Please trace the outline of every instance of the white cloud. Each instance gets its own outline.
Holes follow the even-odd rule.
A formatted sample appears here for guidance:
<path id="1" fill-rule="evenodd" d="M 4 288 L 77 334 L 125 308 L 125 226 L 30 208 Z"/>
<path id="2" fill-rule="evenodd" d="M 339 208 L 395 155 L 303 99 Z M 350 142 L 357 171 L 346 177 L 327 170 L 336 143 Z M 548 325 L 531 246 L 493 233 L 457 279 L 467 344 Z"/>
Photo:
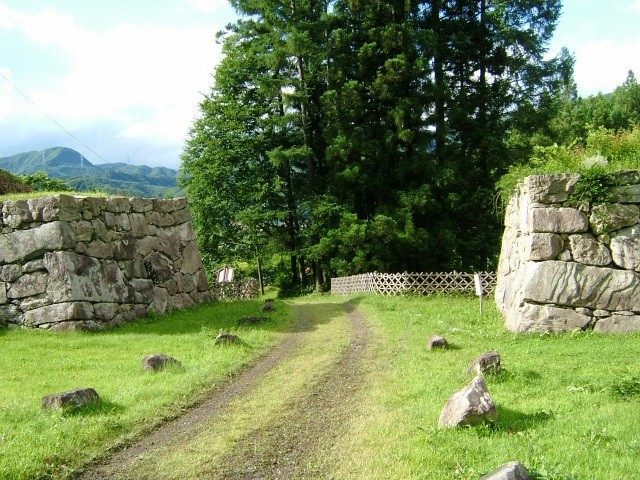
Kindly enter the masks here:
<path id="1" fill-rule="evenodd" d="M 100 33 L 88 31 L 71 16 L 47 9 L 33 15 L 11 10 L 0 3 L 0 30 L 12 29 L 12 35 L 19 33 L 32 44 L 49 49 L 66 59 L 70 67 L 63 78 L 44 77 L 38 84 L 21 87 L 37 105 L 72 131 L 76 131 L 93 123 L 108 121 L 117 126 L 121 138 L 145 137 L 161 144 L 171 142 L 181 144 L 197 112 L 201 94 L 211 87 L 213 69 L 220 57 L 220 48 L 215 42 L 216 26 L 182 29 L 148 25 L 124 24 Z M 3 85 L 0 89 L 0 121 L 11 113 L 15 101 L 23 102 L 21 116 L 31 114 L 35 121 L 42 121 L 41 115 L 18 98 L 10 105 L 4 101 L 12 96 Z M 9 67 L 3 59 L 3 73 Z"/>
<path id="2" fill-rule="evenodd" d="M 41 12 L 33 15 L 27 14 L 11 9 L 0 3 L 0 27 L 6 29 L 19 30 L 30 40 L 38 43 L 45 44 L 58 45 L 63 47 L 81 34 L 82 30 L 75 22 L 73 16 L 65 14 L 61 14 L 49 7 L 44 8 Z"/>
<path id="3" fill-rule="evenodd" d="M 619 43 L 609 39 L 589 42 L 579 45 L 576 49 L 575 79 L 581 94 L 586 95 L 595 94 L 599 92 L 606 93 L 610 92 L 625 81 L 629 70 L 633 70 L 636 74 L 640 74 L 640 58 L 638 54 L 640 50 L 640 36 L 623 43 Z"/>
<path id="4" fill-rule="evenodd" d="M 4 78 L 0 78 L 0 121 L 10 116 L 15 110 L 15 101 L 14 94 L 15 90 L 11 86 Z M 10 70 L 6 68 L 0 67 L 0 73 L 10 81 L 12 76 Z"/>
<path id="5" fill-rule="evenodd" d="M 187 3 L 196 10 L 207 14 L 214 13 L 226 6 L 226 0 L 187 0 Z"/>

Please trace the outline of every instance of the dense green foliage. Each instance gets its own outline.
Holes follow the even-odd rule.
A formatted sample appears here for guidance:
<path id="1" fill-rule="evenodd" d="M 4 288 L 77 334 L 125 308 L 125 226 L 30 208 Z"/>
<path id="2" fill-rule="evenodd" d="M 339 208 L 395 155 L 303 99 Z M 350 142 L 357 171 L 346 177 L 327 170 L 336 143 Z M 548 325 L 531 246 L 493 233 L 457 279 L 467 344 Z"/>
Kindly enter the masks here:
<path id="1" fill-rule="evenodd" d="M 457 0 L 366 2 L 355 0 L 232 0 L 233 5 L 244 17 L 219 35 L 225 57 L 217 68 L 213 87 L 201 105 L 202 114 L 193 126 L 182 157 L 182 180 L 188 192 L 203 256 L 209 267 L 252 258 L 258 244 L 262 253 L 285 258 L 283 284 L 325 286 L 329 277 L 371 271 L 481 270 L 491 266 L 499 247 L 500 223 L 492 208 L 494 184 L 513 160 L 531 151 L 531 142 L 515 141 L 541 131 L 559 108 L 552 100 L 562 95 L 573 65 L 568 54 L 545 62 L 543 56 L 559 15 L 560 0 Z"/>
<path id="2" fill-rule="evenodd" d="M 64 181 L 49 177 L 47 173 L 43 172 L 38 172 L 30 175 L 23 175 L 19 176 L 20 180 L 31 187 L 34 190 L 39 192 L 44 191 L 59 192 L 72 190 Z"/>
<path id="3" fill-rule="evenodd" d="M 609 174 L 616 171 L 628 169 L 640 169 L 640 125 L 634 125 L 629 129 L 614 130 L 602 126 L 589 128 L 585 136 L 584 143 L 575 138 L 570 144 L 543 146 L 534 147 L 534 153 L 529 162 L 513 166 L 496 184 L 501 193 L 502 200 L 506 202 L 520 180 L 526 176 L 532 174 L 577 172 L 582 174 L 582 180 L 575 188 L 587 188 L 597 196 L 593 189 L 602 189 L 601 196 L 606 197 L 607 188 L 616 182 Z"/>
<path id="4" fill-rule="evenodd" d="M 610 94 L 605 95 L 601 93 L 597 95 L 584 98 L 578 97 L 574 87 L 561 102 L 559 114 L 551 121 L 551 129 L 554 134 L 554 140 L 560 144 L 570 144 L 574 142 L 584 144 L 591 133 L 601 127 L 610 131 L 629 130 L 640 123 L 640 86 L 633 72 L 629 71 L 626 80 Z"/>
<path id="5" fill-rule="evenodd" d="M 582 174 L 582 187 L 587 189 L 588 185 L 605 187 L 611 180 L 608 174 L 617 170 L 640 169 L 640 86 L 633 72 L 629 71 L 626 80 L 610 94 L 600 94 L 584 98 L 579 97 L 569 68 L 562 81 L 563 87 L 551 101 L 553 114 L 543 128 L 525 140 L 515 132 L 511 132 L 510 141 L 514 143 L 526 141 L 533 150 L 532 154 L 514 159 L 508 171 L 496 184 L 505 203 L 521 179 L 532 174 L 577 172 Z M 565 58 L 564 64 L 571 67 L 573 61 L 568 52 L 564 50 L 561 55 Z"/>
<path id="6" fill-rule="evenodd" d="M 71 148 L 55 147 L 39 151 L 26 152 L 8 157 L 0 158 L 0 167 L 17 175 L 34 176 L 31 180 L 36 190 L 57 191 L 63 189 L 61 184 L 53 184 L 49 187 L 45 186 L 41 175 L 46 174 L 49 181 L 60 181 L 67 185 L 66 190 L 73 190 L 81 192 L 100 191 L 118 195 L 164 198 L 178 192 L 176 171 L 165 167 L 151 167 L 121 163 L 93 164 Z"/>

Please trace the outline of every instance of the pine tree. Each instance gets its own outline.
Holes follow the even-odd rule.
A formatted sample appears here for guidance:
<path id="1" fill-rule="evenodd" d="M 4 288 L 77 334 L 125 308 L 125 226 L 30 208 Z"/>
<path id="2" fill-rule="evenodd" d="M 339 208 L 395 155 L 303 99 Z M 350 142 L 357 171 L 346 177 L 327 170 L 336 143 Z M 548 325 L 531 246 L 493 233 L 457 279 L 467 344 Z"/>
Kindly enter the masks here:
<path id="1" fill-rule="evenodd" d="M 195 123 L 183 156 L 183 178 L 188 187 L 204 252 L 217 262 L 231 255 L 248 255 L 234 250 L 267 238 L 273 250 L 289 256 L 289 281 L 304 286 L 311 270 L 317 287 L 327 283 L 328 277 L 373 270 L 386 271 L 487 268 L 496 254 L 501 227 L 492 209 L 493 185 L 513 159 L 513 152 L 526 152 L 532 135 L 551 135 L 544 123 L 557 109 L 557 95 L 571 63 L 560 58 L 546 61 L 542 58 L 559 14 L 559 0 L 392 0 L 384 3 L 359 0 L 232 0 L 232 5 L 246 18 L 231 25 L 223 36 L 225 57 L 216 74 L 213 90 L 201 105 L 203 116 Z"/>

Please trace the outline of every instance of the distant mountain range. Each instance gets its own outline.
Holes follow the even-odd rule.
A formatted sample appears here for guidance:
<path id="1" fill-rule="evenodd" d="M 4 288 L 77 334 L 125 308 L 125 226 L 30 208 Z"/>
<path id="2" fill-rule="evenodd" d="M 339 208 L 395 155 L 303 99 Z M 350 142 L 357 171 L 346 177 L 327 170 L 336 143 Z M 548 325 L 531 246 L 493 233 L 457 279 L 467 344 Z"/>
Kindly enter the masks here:
<path id="1" fill-rule="evenodd" d="M 181 194 L 177 184 L 177 171 L 169 168 L 131 165 L 125 163 L 93 164 L 86 159 L 82 157 L 80 153 L 72 149 L 63 147 L 56 147 L 38 151 L 26 152 L 7 157 L 0 158 L 0 168 L 17 175 L 28 175 L 40 172 L 46 172 L 50 178 L 56 178 L 62 180 L 74 190 L 81 191 L 99 190 L 108 193 L 131 196 L 162 198 Z"/>

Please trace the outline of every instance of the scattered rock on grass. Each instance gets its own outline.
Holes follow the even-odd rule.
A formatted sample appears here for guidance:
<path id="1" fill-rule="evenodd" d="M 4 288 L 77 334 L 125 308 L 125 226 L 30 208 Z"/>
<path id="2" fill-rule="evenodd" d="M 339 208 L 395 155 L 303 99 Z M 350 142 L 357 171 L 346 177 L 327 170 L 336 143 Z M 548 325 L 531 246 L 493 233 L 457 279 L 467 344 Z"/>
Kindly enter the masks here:
<path id="1" fill-rule="evenodd" d="M 463 389 L 453 394 L 446 403 L 440 415 L 439 422 L 439 427 L 454 427 L 466 425 L 474 425 L 491 422 L 497 419 L 497 413 L 495 405 L 490 395 L 482 376 L 478 375 Z"/>
<path id="2" fill-rule="evenodd" d="M 214 344 L 217 345 L 225 343 L 239 343 L 240 339 L 237 335 L 222 331 L 217 335 Z"/>
<path id="3" fill-rule="evenodd" d="M 518 462 L 513 461 L 500 467 L 496 470 L 481 477 L 480 480 L 532 480 L 526 469 Z"/>
<path id="4" fill-rule="evenodd" d="M 240 325 L 244 324 L 253 325 L 262 323 L 268 320 L 268 317 L 248 316 L 244 316 L 246 317 L 242 317 L 238 320 L 238 324 Z"/>
<path id="5" fill-rule="evenodd" d="M 142 361 L 143 370 L 148 371 L 160 371 L 167 367 L 173 366 L 178 367 L 182 367 L 182 364 L 174 358 L 170 356 L 166 355 L 162 353 L 158 353 L 145 356 Z"/>
<path id="6" fill-rule="evenodd" d="M 276 311 L 275 307 L 273 303 L 274 302 L 266 302 L 264 306 L 262 308 L 262 312 L 267 313 L 271 313 Z"/>
<path id="7" fill-rule="evenodd" d="M 491 351 L 483 354 L 474 361 L 470 366 L 467 371 L 468 374 L 478 375 L 489 374 L 498 374 L 501 370 L 501 360 L 499 352 L 495 351 Z"/>
<path id="8" fill-rule="evenodd" d="M 100 399 L 96 391 L 92 388 L 82 388 L 74 390 L 48 395 L 44 396 L 42 399 L 42 407 L 48 409 L 56 409 L 77 408 L 94 403 L 99 403 Z"/>
<path id="9" fill-rule="evenodd" d="M 448 343 L 447 341 L 444 337 L 436 335 L 430 338 L 428 342 L 428 346 L 430 350 L 439 349 L 444 349 L 448 348 Z"/>

